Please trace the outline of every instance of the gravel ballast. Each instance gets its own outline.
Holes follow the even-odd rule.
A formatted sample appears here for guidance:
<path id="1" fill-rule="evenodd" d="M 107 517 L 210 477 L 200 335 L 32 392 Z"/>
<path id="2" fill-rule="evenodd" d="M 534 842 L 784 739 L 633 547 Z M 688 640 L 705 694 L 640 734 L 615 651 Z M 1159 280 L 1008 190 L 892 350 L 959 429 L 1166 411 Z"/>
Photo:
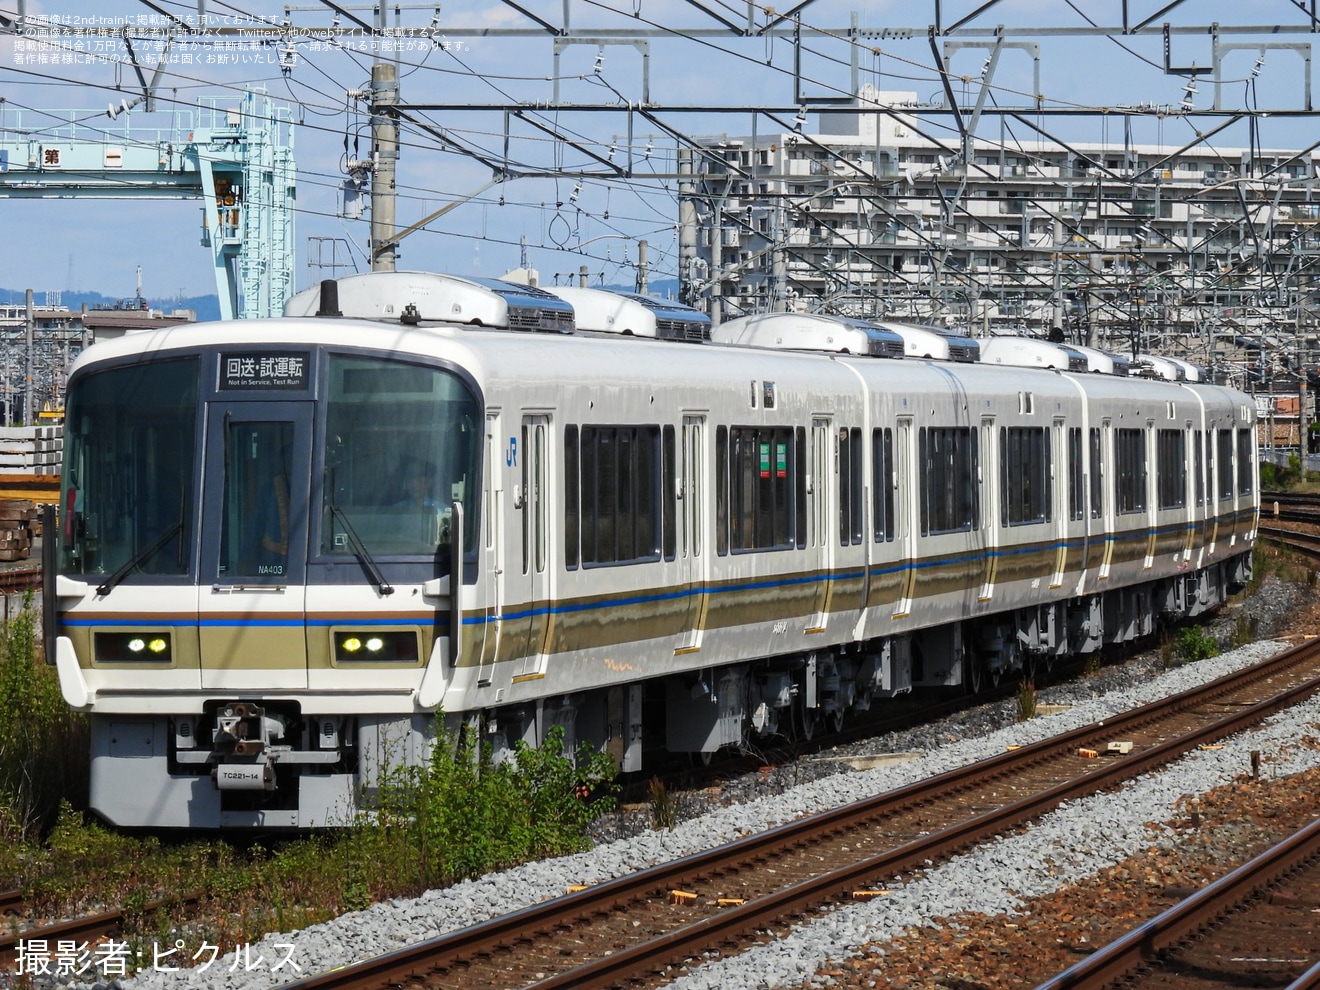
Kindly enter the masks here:
<path id="1" fill-rule="evenodd" d="M 121 984 L 139 990 L 185 986 L 209 990 L 259 988 L 358 961 L 562 894 L 568 884 L 601 882 L 999 753 L 1009 744 L 1024 745 L 1188 688 L 1273 655 L 1287 644 L 1263 641 L 1192 665 L 1162 671 L 1158 659 L 1135 662 L 1040 693 L 1039 702 L 1075 706 L 1060 713 L 1016 724 L 1013 702 L 983 706 L 954 718 L 848 747 L 849 752 L 918 752 L 918 758 L 855 772 L 842 760 L 816 760 L 768 775 L 756 774 L 725 784 L 719 797 L 728 804 L 681 823 L 672 831 L 645 831 L 599 845 L 591 852 L 524 866 L 411 899 L 377 905 L 301 931 L 268 937 L 250 950 L 269 961 L 291 956 L 300 971 L 230 968 L 233 956 L 219 960 L 206 972 L 144 973 Z M 1159 838 L 1146 824 L 1167 819 L 1180 798 L 1219 786 L 1249 766 L 1249 750 L 1263 751 L 1267 773 L 1283 775 L 1320 763 L 1320 753 L 1289 746 L 1299 723 L 1320 720 L 1320 702 L 1284 714 L 1264 728 L 1226 743 L 1223 749 L 1195 753 L 1168 770 L 1060 809 L 1026 830 L 951 861 L 922 877 L 903 877 L 885 898 L 829 912 L 784 940 L 702 967 L 676 981 L 675 987 L 737 990 L 805 981 L 827 960 L 845 957 L 861 946 L 963 911 L 1011 912 L 1024 898 L 1076 882 Z M 617 822 L 619 833 L 637 829 L 637 822 Z"/>

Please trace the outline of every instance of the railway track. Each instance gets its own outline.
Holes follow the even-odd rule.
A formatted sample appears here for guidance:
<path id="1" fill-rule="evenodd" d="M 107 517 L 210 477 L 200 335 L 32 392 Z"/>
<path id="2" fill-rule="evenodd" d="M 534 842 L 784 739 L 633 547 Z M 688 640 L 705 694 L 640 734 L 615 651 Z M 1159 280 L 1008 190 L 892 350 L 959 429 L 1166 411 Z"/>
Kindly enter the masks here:
<path id="1" fill-rule="evenodd" d="M 0 959 L 9 965 L 15 961 L 15 953 L 19 941 L 42 941 L 52 946 L 61 941 L 84 942 L 121 934 L 125 926 L 127 911 L 117 908 L 44 925 L 36 925 L 17 931 L 7 926 L 0 930 Z M 161 910 L 193 909 L 206 896 L 198 891 L 190 894 L 169 896 L 152 900 L 132 909 L 134 915 L 149 915 Z M 0 892 L 0 915 L 12 915 L 21 917 L 29 913 L 26 898 L 21 890 Z"/>
<path id="2" fill-rule="evenodd" d="M 889 877 L 922 869 L 970 845 L 1021 826 L 1065 801 L 1105 789 L 1242 729 L 1320 690 L 1320 642 L 1290 650 L 1275 660 L 1141 709 L 882 795 L 681 860 L 589 888 L 383 956 L 292 984 L 301 990 L 392 986 L 404 981 L 424 981 L 427 987 L 469 990 L 536 985 L 539 990 L 563 987 L 648 986 L 670 980 L 694 959 L 738 951 L 748 943 L 780 932 L 807 913 L 855 899 L 878 896 Z M 1120 753 L 1107 758 L 1113 742 Z"/>
<path id="3" fill-rule="evenodd" d="M 1320 821 L 1316 821 L 1233 871 L 1046 982 L 1036 990 L 1103 990 L 1108 987 L 1141 988 L 1221 988 L 1225 986 L 1271 986 L 1299 990 L 1320 988 L 1320 954 L 1313 925 L 1299 923 L 1299 905 L 1320 903 Z"/>

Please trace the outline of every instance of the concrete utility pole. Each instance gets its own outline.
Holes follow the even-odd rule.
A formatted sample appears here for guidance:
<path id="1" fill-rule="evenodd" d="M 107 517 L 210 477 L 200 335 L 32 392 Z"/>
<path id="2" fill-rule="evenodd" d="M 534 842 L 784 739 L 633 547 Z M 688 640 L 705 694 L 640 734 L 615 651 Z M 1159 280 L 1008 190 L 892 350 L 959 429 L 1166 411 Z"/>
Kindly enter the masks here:
<path id="1" fill-rule="evenodd" d="M 643 295 L 648 293 L 648 241 L 642 238 L 638 243 L 638 260 L 636 282 L 636 291 Z"/>
<path id="2" fill-rule="evenodd" d="M 397 245 L 395 238 L 396 198 L 396 168 L 399 150 L 398 123 L 395 108 L 398 102 L 398 78 L 396 65 L 378 61 L 372 67 L 371 110 L 372 152 L 371 205 L 371 253 L 372 271 L 396 271 Z"/>
<path id="3" fill-rule="evenodd" d="M 1304 350 L 1303 327 L 1303 306 L 1299 294 L 1295 324 L 1295 357 L 1299 380 L 1299 449 L 1301 470 L 1305 473 L 1308 469 L 1309 444 L 1308 429 L 1308 412 L 1307 363 Z"/>
<path id="4" fill-rule="evenodd" d="M 688 148 L 679 148 L 677 154 L 677 171 L 680 177 L 678 185 L 680 290 L 686 290 L 688 297 L 681 300 L 691 305 L 697 305 L 699 301 L 692 289 L 696 278 L 697 248 L 697 212 L 694 198 L 696 189 L 693 174 L 692 151 Z M 718 223 L 714 227 L 718 232 Z"/>
<path id="5" fill-rule="evenodd" d="M 33 358 L 35 323 L 34 296 L 33 290 L 29 288 L 25 292 L 26 315 L 25 363 L 24 382 L 23 425 L 27 426 L 33 424 Z"/>

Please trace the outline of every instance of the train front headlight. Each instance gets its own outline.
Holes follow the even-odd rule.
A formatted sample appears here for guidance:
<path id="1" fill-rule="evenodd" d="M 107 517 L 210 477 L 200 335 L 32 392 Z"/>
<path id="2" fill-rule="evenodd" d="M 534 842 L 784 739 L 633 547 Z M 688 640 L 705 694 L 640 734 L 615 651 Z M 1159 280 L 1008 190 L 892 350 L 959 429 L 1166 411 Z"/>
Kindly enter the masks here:
<path id="1" fill-rule="evenodd" d="M 173 663 L 172 638 L 170 632 L 98 632 L 94 634 L 94 656 L 97 663 L 140 663 L 163 664 Z"/>
<path id="2" fill-rule="evenodd" d="M 339 663 L 369 663 L 416 664 L 419 658 L 419 636 L 417 630 L 399 630 L 375 632 L 367 632 L 348 630 L 336 630 L 333 635 L 335 661 Z"/>

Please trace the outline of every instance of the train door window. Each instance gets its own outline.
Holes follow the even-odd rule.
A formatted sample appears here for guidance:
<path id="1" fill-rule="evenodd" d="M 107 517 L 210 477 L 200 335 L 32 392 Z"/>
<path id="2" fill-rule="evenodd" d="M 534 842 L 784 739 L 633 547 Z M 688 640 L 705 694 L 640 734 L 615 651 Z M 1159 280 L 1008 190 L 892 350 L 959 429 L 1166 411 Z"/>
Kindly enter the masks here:
<path id="1" fill-rule="evenodd" d="M 979 527 L 979 506 L 977 444 L 976 432 L 964 428 L 922 428 L 919 432 L 919 471 L 922 535 L 969 531 Z"/>
<path id="2" fill-rule="evenodd" d="M 789 548 L 793 546 L 795 523 L 793 498 L 798 470 L 793 430 L 786 428 L 754 427 L 732 427 L 729 432 L 730 492 L 730 547 L 736 551 Z"/>
<path id="3" fill-rule="evenodd" d="M 862 436 L 859 428 L 840 428 L 838 435 L 837 459 L 839 478 L 840 539 L 842 546 L 862 543 L 864 523 L 863 502 Z"/>
<path id="4" fill-rule="evenodd" d="M 824 547 L 830 539 L 835 525 L 830 512 L 829 499 L 830 489 L 837 481 L 837 450 L 829 419 L 813 419 L 811 431 L 811 458 L 803 474 L 809 475 L 810 499 L 810 525 L 806 543 L 813 547 Z"/>
<path id="5" fill-rule="evenodd" d="M 1082 445 L 1082 429 L 1078 427 L 1068 428 L 1067 439 L 1069 520 L 1074 521 L 1083 519 L 1085 514 L 1084 463 Z"/>
<path id="6" fill-rule="evenodd" d="M 1218 474 L 1218 500 L 1232 500 L 1234 492 L 1233 448 L 1233 429 L 1220 429 L 1217 434 L 1216 466 Z"/>
<path id="7" fill-rule="evenodd" d="M 225 436 L 224 484 L 221 514 L 221 538 L 219 558 L 219 574 L 228 578 L 257 576 L 278 577 L 285 575 L 288 567 L 291 530 L 290 484 L 292 477 L 292 449 L 294 438 L 294 423 L 285 421 L 262 422 L 239 421 L 228 423 Z"/>
<path id="8" fill-rule="evenodd" d="M 1183 508 L 1186 503 L 1186 440 L 1184 431 L 1180 429 L 1159 429 L 1157 433 L 1157 457 L 1156 461 L 1157 483 L 1157 505 L 1160 510 Z"/>
<path id="9" fill-rule="evenodd" d="M 662 432 L 661 500 L 662 504 L 663 556 L 666 561 L 674 561 L 676 554 L 676 506 L 677 494 L 675 468 L 676 446 L 675 431 L 673 425 L 664 425 Z"/>
<path id="10" fill-rule="evenodd" d="M 1205 466 L 1204 462 L 1205 448 L 1203 437 L 1203 431 L 1198 430 L 1193 433 L 1194 469 L 1194 482 L 1195 504 L 1199 506 L 1205 505 Z"/>
<path id="11" fill-rule="evenodd" d="M 1101 437 L 1101 432 L 1098 427 L 1090 428 L 1089 444 L 1090 490 L 1090 509 L 1091 517 L 1096 519 L 1103 518 L 1103 469 Z"/>
<path id="12" fill-rule="evenodd" d="M 1253 442 L 1252 430 L 1248 428 L 1240 428 L 1237 432 L 1237 486 L 1239 495 L 1247 496 L 1253 493 L 1253 475 L 1252 466 L 1254 462 L 1252 446 Z"/>
<path id="13" fill-rule="evenodd" d="M 702 414 L 684 415 L 681 448 L 677 486 L 681 486 L 682 504 L 677 508 L 681 537 L 681 553 L 684 558 L 693 559 L 703 555 L 706 482 L 705 478 L 704 437 L 706 419 Z"/>
<path id="14" fill-rule="evenodd" d="M 1115 450 L 1117 465 L 1117 500 L 1116 509 L 1119 514 L 1140 512 L 1146 509 L 1147 472 L 1146 449 L 1146 432 L 1140 429 L 1120 429 L 1115 432 Z"/>
<path id="15" fill-rule="evenodd" d="M 545 435 L 545 422 L 539 421 L 524 422 L 521 429 L 522 462 L 523 573 L 527 575 L 534 566 L 536 573 L 544 572 L 546 555 L 544 462 L 546 454 Z"/>
<path id="16" fill-rule="evenodd" d="M 1050 505 L 1050 451 L 1044 428 L 1013 428 L 1000 429 L 1002 524 L 1012 526 L 1046 522 L 1051 518 Z"/>
<path id="17" fill-rule="evenodd" d="M 564 484 L 565 560 L 566 569 L 572 570 L 577 568 L 579 559 L 580 519 L 579 488 L 580 490 L 578 431 L 577 425 L 567 425 L 565 429 L 564 448 Z"/>
<path id="18" fill-rule="evenodd" d="M 893 541 L 895 535 L 894 516 L 895 491 L 893 440 L 891 428 L 873 429 L 872 442 L 872 456 L 873 476 L 872 480 L 874 537 L 875 542 Z"/>
<path id="19" fill-rule="evenodd" d="M 804 469 L 795 471 L 796 478 L 795 499 L 796 545 L 799 550 L 806 546 L 807 530 L 806 518 L 807 514 L 806 473 Z M 797 427 L 795 437 L 796 465 L 806 465 L 806 432 L 804 427 Z"/>
<path id="20" fill-rule="evenodd" d="M 716 484 L 715 488 L 716 506 L 716 544 L 717 554 L 722 556 L 728 554 L 729 544 L 728 461 L 728 427 L 721 425 L 716 428 Z"/>

